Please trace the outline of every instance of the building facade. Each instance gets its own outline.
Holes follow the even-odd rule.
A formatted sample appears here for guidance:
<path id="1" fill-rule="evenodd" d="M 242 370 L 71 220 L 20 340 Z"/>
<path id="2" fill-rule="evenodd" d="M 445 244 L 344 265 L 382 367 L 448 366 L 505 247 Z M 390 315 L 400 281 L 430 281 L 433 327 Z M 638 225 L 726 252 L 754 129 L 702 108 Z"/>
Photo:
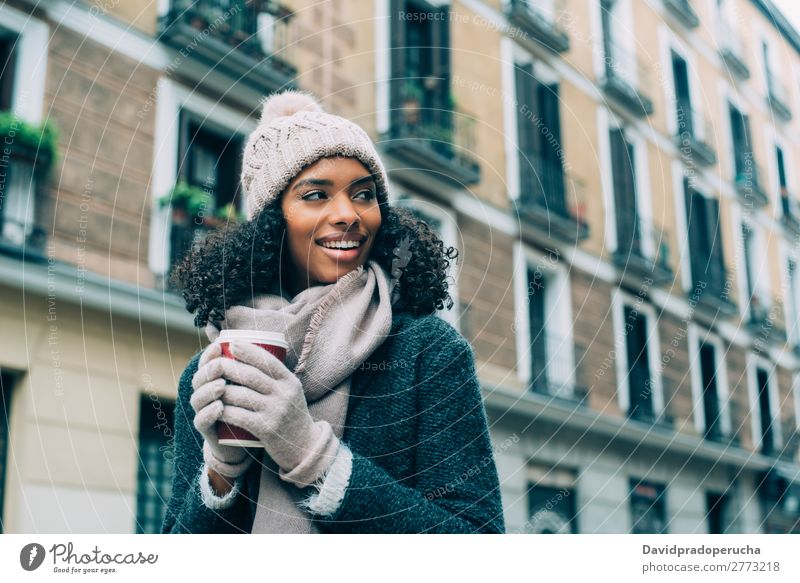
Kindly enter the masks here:
<path id="1" fill-rule="evenodd" d="M 205 340 L 169 284 L 170 269 L 203 234 L 245 211 L 238 181 L 242 142 L 257 123 L 262 97 L 295 86 L 315 92 L 329 110 L 359 122 L 377 142 L 390 177 L 392 202 L 413 209 L 461 252 L 453 277 L 454 309 L 443 314 L 473 345 L 492 433 L 508 532 L 779 533 L 800 530 L 800 469 L 797 451 L 800 414 L 800 249 L 800 174 L 800 37 L 767 0 L 357 0 L 353 2 L 131 1 L 9 0 L 0 7 L 0 115 L 5 148 L 0 159 L 0 304 L 3 326 L 0 365 L 4 413 L 0 422 L 0 519 L 4 532 L 156 532 L 170 488 L 172 417 L 179 375 Z"/>

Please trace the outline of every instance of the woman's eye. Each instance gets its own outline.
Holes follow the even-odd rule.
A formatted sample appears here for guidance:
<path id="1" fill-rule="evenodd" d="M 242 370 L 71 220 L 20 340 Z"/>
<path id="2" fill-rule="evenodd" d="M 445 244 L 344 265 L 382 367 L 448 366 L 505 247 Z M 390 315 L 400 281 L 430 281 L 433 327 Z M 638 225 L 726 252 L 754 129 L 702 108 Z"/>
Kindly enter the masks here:
<path id="1" fill-rule="evenodd" d="M 313 191 L 309 193 L 308 193 L 301 198 L 304 200 L 312 200 L 311 197 L 315 195 L 326 194 L 322 191 Z"/>
<path id="2" fill-rule="evenodd" d="M 357 194 L 359 195 L 367 193 L 365 199 L 368 200 L 373 199 L 375 195 L 373 191 L 371 189 L 367 189 L 362 191 L 361 191 Z"/>

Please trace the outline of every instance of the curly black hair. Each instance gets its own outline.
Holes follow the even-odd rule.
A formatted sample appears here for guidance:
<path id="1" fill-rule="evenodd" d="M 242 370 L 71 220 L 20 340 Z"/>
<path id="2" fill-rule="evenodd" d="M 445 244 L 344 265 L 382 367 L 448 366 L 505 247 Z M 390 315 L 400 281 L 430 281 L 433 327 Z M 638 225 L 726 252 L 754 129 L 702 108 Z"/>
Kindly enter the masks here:
<path id="1" fill-rule="evenodd" d="M 287 259 L 288 246 L 283 243 L 287 225 L 278 199 L 260 211 L 252 220 L 240 223 L 230 223 L 209 233 L 205 239 L 189 251 L 170 276 L 170 282 L 185 298 L 187 311 L 195 314 L 195 325 L 202 328 L 210 321 L 217 324 L 223 320 L 227 308 L 244 302 L 256 294 L 274 291 L 279 270 L 290 263 Z M 381 205 L 382 222 L 369 255 L 398 281 L 399 298 L 393 306 L 393 311 L 408 311 L 418 316 L 453 307 L 454 303 L 448 292 L 448 269 L 458 255 L 457 248 L 446 247 L 427 223 L 408 210 L 400 207 Z"/>

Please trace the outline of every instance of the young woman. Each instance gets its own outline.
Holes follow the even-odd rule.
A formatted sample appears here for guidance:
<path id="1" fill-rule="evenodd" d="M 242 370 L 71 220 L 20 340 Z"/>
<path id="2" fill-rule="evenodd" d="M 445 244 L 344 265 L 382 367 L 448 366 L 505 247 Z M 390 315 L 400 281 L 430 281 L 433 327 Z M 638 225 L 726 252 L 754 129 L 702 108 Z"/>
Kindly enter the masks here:
<path id="1" fill-rule="evenodd" d="M 244 152 L 242 179 L 249 221 L 213 233 L 178 266 L 175 276 L 196 322 L 213 342 L 222 329 L 253 329 L 285 332 L 289 348 L 284 362 L 254 344 L 231 342 L 232 358 L 223 357 L 217 341 L 193 357 L 180 379 L 175 418 L 175 459 L 173 489 L 161 531 L 175 533 L 502 533 L 504 526 L 498 479 L 470 344 L 434 312 L 454 305 L 448 293 L 447 270 L 458 251 L 444 246 L 427 224 L 388 204 L 386 173 L 372 141 L 358 125 L 324 111 L 309 93 L 287 91 L 265 100 L 261 121 L 249 139 Z M 220 445 L 215 428 L 220 420 L 246 429 L 260 440 L 262 449 Z"/>

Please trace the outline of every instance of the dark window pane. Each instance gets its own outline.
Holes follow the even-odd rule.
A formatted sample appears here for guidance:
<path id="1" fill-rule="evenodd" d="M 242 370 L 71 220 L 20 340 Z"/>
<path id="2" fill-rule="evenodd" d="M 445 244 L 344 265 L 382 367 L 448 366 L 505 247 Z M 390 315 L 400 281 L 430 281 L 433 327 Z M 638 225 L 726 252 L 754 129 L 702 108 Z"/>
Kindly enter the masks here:
<path id="1" fill-rule="evenodd" d="M 167 502 L 170 498 L 173 467 L 174 403 L 159 398 L 155 400 L 143 394 L 141 398 L 139 437 L 139 453 L 140 459 L 137 483 L 137 533 L 159 533 Z"/>
<path id="2" fill-rule="evenodd" d="M 13 377 L 6 373 L 0 373 L 0 533 L 4 532 L 4 514 L 3 501 L 5 497 L 5 482 L 7 467 L 9 444 L 9 424 L 11 401 L 11 395 L 13 384 Z"/>
<path id="3" fill-rule="evenodd" d="M 570 489 L 530 484 L 528 492 L 529 516 L 529 532 L 540 534 L 574 534 L 578 532 L 574 491 Z"/>
<path id="4" fill-rule="evenodd" d="M 632 519 L 632 534 L 663 534 L 667 533 L 666 524 L 665 489 L 663 485 L 631 479 L 631 495 L 630 499 Z"/>

